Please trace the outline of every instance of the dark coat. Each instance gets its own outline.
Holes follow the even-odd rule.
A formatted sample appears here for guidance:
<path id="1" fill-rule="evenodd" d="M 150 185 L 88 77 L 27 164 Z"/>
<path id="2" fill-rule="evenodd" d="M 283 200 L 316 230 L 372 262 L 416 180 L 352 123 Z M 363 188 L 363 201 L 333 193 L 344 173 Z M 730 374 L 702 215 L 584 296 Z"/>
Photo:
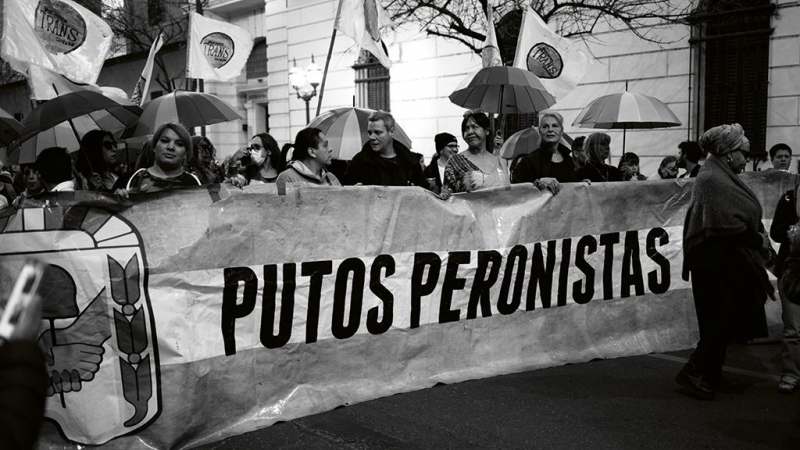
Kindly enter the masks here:
<path id="1" fill-rule="evenodd" d="M 343 185 L 355 185 L 359 183 L 363 185 L 396 186 L 419 186 L 425 188 L 429 188 L 425 179 L 418 157 L 414 156 L 406 146 L 396 140 L 393 143 L 396 155 L 393 161 L 382 157 L 372 150 L 368 143 L 364 145 L 359 153 L 354 156 L 348 167 L 343 180 Z"/>
<path id="2" fill-rule="evenodd" d="M 603 163 L 601 166 L 599 163 L 591 161 L 587 161 L 586 165 L 577 171 L 576 175 L 579 180 L 588 180 L 594 183 L 605 182 L 610 182 L 623 181 L 622 172 L 616 167 Z"/>
<path id="3" fill-rule="evenodd" d="M 795 190 L 789 190 L 782 196 L 777 205 L 770 230 L 770 237 L 780 245 L 775 264 L 775 273 L 781 277 L 784 263 L 790 252 L 789 243 L 787 233 L 790 226 L 796 224 L 798 220 L 795 203 Z"/>
<path id="4" fill-rule="evenodd" d="M 46 392 L 48 385 L 48 377 L 45 367 L 45 359 L 37 344 L 30 342 L 10 341 L 0 346 L 0 449 L 29 449 L 34 447 L 43 418 Z"/>
<path id="5" fill-rule="evenodd" d="M 435 155 L 432 159 L 431 163 L 427 166 L 423 172 L 423 175 L 426 180 L 431 178 L 435 180 L 435 187 L 434 192 L 439 193 L 441 192 L 442 182 L 442 174 L 441 176 L 437 167 L 438 163 L 439 155 Z"/>
<path id="6" fill-rule="evenodd" d="M 531 183 L 543 177 L 552 177 L 550 171 L 552 154 L 540 147 L 520 159 L 516 164 L 512 173 L 511 182 L 515 184 L 522 183 Z M 570 149 L 560 143 L 557 148 L 573 177 L 566 176 L 554 177 L 560 182 L 576 182 L 580 180 L 574 175 L 575 168 L 575 164 L 570 154 Z"/>

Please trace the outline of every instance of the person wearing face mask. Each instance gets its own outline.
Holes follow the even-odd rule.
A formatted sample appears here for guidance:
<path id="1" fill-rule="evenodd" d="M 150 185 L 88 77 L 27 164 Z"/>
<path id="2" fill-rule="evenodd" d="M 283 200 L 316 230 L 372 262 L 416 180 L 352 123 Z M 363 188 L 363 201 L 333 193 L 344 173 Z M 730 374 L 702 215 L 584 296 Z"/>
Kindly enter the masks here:
<path id="1" fill-rule="evenodd" d="M 329 147 L 327 137 L 319 128 L 304 128 L 296 136 L 291 159 L 286 170 L 278 176 L 277 182 L 298 183 L 316 185 L 341 186 L 339 180 L 326 169 L 331 163 L 333 159 L 333 151 Z"/>
<path id="2" fill-rule="evenodd" d="M 558 112 L 544 111 L 539 116 L 539 125 L 538 130 L 541 137 L 541 142 L 538 148 L 519 160 L 514 169 L 512 176 L 512 183 L 532 183 L 539 189 L 546 189 L 555 195 L 559 192 L 561 183 L 570 183 L 580 181 L 575 172 L 575 163 L 570 153 L 571 149 L 560 143 L 563 133 L 563 117 Z"/>
<path id="3" fill-rule="evenodd" d="M 276 140 L 267 133 L 260 133 L 252 137 L 249 147 L 239 150 L 228 159 L 228 181 L 235 186 L 240 187 L 251 184 L 271 183 L 275 182 L 281 169 L 281 152 Z"/>
<path id="4" fill-rule="evenodd" d="M 128 181 L 125 189 L 119 189 L 115 192 L 122 198 L 128 198 L 129 193 L 140 193 L 155 192 L 172 188 L 198 186 L 201 184 L 198 178 L 185 170 L 185 167 L 194 165 L 194 156 L 191 137 L 187 129 L 178 123 L 165 123 L 157 129 L 151 141 L 154 157 L 154 163 L 150 167 L 137 170 Z"/>
<path id="5" fill-rule="evenodd" d="M 739 177 L 749 158 L 750 145 L 739 123 L 711 128 L 702 135 L 699 144 L 709 155 L 703 168 L 695 179 L 691 200 L 684 223 L 683 238 L 683 279 L 691 282 L 700 338 L 695 350 L 675 380 L 690 396 L 703 400 L 713 400 L 716 393 L 739 393 L 746 387 L 723 376 L 722 371 L 728 344 L 768 336 L 764 304 L 768 296 L 774 300 L 774 288 L 767 275 L 764 258 L 771 245 L 762 223 L 763 209 L 757 196 Z"/>
<path id="6" fill-rule="evenodd" d="M 610 136 L 604 133 L 593 133 L 585 140 L 585 148 L 588 155 L 588 159 L 585 166 L 576 172 L 577 178 L 581 180 L 587 180 L 591 182 L 601 182 L 622 181 L 622 175 L 619 169 L 606 163 L 610 154 L 610 144 L 611 140 Z"/>

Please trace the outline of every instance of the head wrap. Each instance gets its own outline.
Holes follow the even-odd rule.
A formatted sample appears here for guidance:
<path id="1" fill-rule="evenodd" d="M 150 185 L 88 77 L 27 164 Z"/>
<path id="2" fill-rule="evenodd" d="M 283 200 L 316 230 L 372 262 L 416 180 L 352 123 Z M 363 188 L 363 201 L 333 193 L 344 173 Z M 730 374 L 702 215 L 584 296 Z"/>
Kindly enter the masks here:
<path id="1" fill-rule="evenodd" d="M 443 147 L 452 142 L 457 142 L 457 138 L 453 135 L 445 132 L 438 134 L 434 137 L 435 143 L 435 148 L 438 153 Z"/>
<path id="2" fill-rule="evenodd" d="M 706 151 L 717 156 L 722 156 L 740 147 L 750 141 L 744 136 L 744 131 L 740 124 L 735 123 L 729 125 L 727 124 L 714 127 L 706 131 L 701 137 L 699 141 L 700 146 Z"/>

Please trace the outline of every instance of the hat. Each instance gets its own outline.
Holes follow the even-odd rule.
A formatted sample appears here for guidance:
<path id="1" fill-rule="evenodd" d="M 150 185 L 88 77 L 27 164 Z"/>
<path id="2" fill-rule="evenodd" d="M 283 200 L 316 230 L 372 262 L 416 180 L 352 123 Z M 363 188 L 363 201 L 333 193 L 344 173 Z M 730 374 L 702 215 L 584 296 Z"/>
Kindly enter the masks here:
<path id="1" fill-rule="evenodd" d="M 706 131 L 700 138 L 699 143 L 702 149 L 717 156 L 722 156 L 740 147 L 749 141 L 746 137 L 743 129 L 739 123 L 729 124 L 714 127 Z"/>
<path id="2" fill-rule="evenodd" d="M 457 138 L 453 135 L 448 133 L 441 133 L 436 135 L 434 139 L 435 141 L 435 146 L 437 153 L 444 147 L 448 144 L 452 142 L 457 142 Z"/>

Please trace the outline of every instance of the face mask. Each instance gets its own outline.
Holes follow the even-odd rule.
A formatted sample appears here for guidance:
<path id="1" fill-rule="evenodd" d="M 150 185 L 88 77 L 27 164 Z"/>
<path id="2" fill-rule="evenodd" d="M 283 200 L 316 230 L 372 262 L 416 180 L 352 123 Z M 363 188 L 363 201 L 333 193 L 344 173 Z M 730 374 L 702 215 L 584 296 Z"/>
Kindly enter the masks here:
<path id="1" fill-rule="evenodd" d="M 259 166 L 262 165 L 265 160 L 265 156 L 263 152 L 260 150 L 256 150 L 254 149 L 250 151 L 251 162 L 252 161 L 255 165 Z"/>

